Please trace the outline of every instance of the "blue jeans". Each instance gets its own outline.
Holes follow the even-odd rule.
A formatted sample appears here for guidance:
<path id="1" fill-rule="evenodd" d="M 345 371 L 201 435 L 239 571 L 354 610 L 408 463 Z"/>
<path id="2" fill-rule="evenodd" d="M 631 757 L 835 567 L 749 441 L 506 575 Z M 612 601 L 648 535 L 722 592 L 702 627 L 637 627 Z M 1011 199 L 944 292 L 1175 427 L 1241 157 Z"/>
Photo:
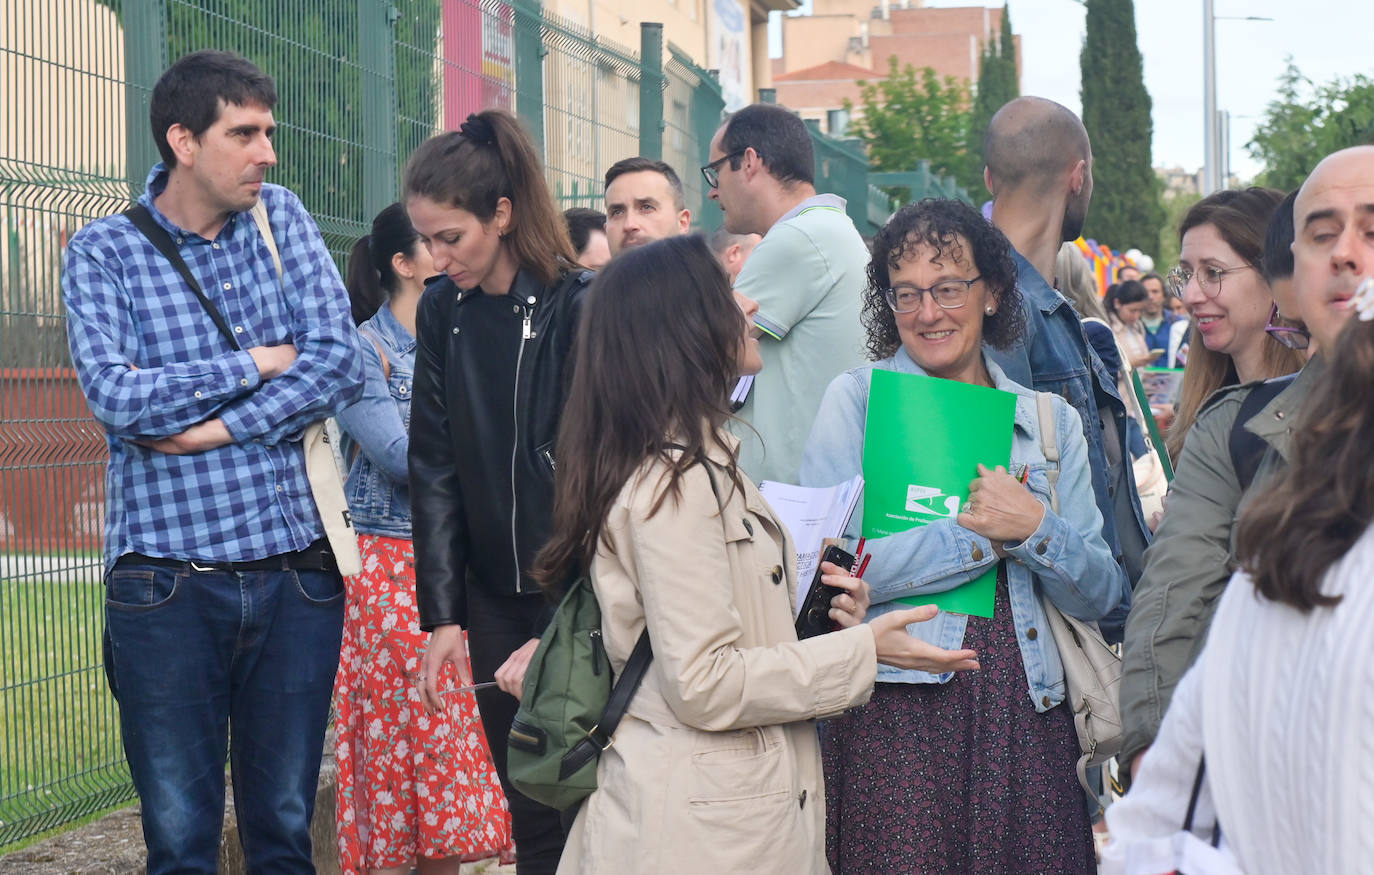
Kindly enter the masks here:
<path id="1" fill-rule="evenodd" d="M 249 872 L 314 873 L 309 830 L 340 644 L 344 601 L 342 582 L 337 572 L 284 570 L 243 572 L 208 571 L 135 564 L 125 560 L 107 574 L 105 612 L 110 664 L 106 667 L 119 704 L 124 747 L 141 804 L 149 873 L 215 873 L 222 830 L 226 750 L 232 730 L 231 766 L 238 828 Z"/>

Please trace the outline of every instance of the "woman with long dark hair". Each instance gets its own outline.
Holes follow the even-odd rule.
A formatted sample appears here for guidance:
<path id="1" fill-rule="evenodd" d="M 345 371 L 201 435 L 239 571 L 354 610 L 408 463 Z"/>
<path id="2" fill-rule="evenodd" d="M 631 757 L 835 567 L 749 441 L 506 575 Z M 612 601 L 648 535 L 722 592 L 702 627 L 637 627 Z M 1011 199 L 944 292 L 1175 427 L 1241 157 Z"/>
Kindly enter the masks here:
<path id="1" fill-rule="evenodd" d="M 450 696 L 443 709 L 427 717 L 413 691 L 413 674 L 426 644 L 415 605 L 415 569 L 406 456 L 415 362 L 416 309 L 434 264 L 400 203 L 384 208 L 350 253 L 347 286 L 366 364 L 367 382 L 363 398 L 338 415 L 343 431 L 342 452 L 350 467 L 345 489 L 363 557 L 363 574 L 347 578 L 343 643 L 335 688 L 337 789 L 336 819 L 340 866 L 342 872 L 407 873 L 414 863 L 421 875 L 457 874 L 462 861 L 489 858 L 510 845 L 510 820 L 472 696 Z"/>
<path id="2" fill-rule="evenodd" d="M 554 872 L 563 842 L 559 813 L 520 794 L 506 780 L 506 741 L 528 662 L 553 611 L 529 572 L 534 555 L 548 537 L 555 467 L 563 454 L 554 444 L 564 399 L 564 371 L 577 323 L 581 295 L 591 274 L 577 267 L 566 224 L 554 205 L 535 148 L 515 117 L 497 109 L 469 116 L 459 130 L 428 139 L 411 157 L 404 175 L 404 201 L 409 218 L 444 278 L 429 285 L 420 303 L 409 461 L 420 622 L 433 635 L 415 678 L 431 712 L 443 709 L 447 685 L 440 685 L 444 664 L 465 667 L 464 628 L 475 682 L 495 681 L 500 688 L 479 690 L 477 700 L 491 750 L 508 798 L 520 875 Z"/>
<path id="3" fill-rule="evenodd" d="M 560 873 L 824 873 L 823 832 L 825 806 L 814 718 L 836 715 L 869 699 L 878 662 L 939 672 L 977 668 L 972 651 L 947 652 L 906 635 L 905 625 L 930 618 L 934 608 L 916 607 L 861 625 L 867 599 L 862 582 L 832 573 L 825 580 L 850 591 L 832 600 L 831 617 L 846 628 L 798 642 L 794 628 L 795 564 L 792 540 L 737 463 L 738 440 L 724 430 L 736 377 L 762 368 L 758 345 L 719 265 L 702 238 L 675 237 L 623 252 L 600 273 L 588 297 L 559 445 L 561 451 L 552 536 L 539 561 L 537 575 L 549 584 L 589 571 L 603 617 L 603 640 L 613 671 L 620 672 L 641 632 L 647 628 L 654 661 L 598 767 L 598 787 L 576 815 Z"/>
<path id="4" fill-rule="evenodd" d="M 1352 302 L 1361 319 L 1351 319 L 1322 357 L 1329 362 L 1292 429 L 1289 463 L 1246 508 L 1237 525 L 1237 553 L 1241 567 L 1221 596 L 1201 656 L 1179 683 L 1157 738 L 1143 760 L 1130 794 L 1107 811 L 1113 842 L 1104 855 L 1103 872 L 1159 871 L 1163 868 L 1131 868 L 1171 845 L 1196 792 L 1193 826 L 1200 842 L 1209 842 L 1217 825 L 1227 851 L 1246 875 L 1366 871 L 1374 846 L 1364 813 L 1374 801 L 1369 776 L 1374 757 L 1369 745 L 1368 720 L 1374 697 L 1374 441 L 1374 283 Z"/>

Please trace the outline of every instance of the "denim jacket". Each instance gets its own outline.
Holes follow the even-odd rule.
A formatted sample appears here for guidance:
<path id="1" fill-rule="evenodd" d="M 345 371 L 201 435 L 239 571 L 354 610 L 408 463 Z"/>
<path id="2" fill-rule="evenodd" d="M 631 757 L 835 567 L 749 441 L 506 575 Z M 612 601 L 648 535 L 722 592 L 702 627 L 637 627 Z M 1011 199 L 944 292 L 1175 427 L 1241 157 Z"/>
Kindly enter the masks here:
<path id="1" fill-rule="evenodd" d="M 1049 465 L 1042 454 L 1035 393 L 1009 380 L 983 348 L 985 363 L 997 389 L 1017 394 L 1011 455 L 1012 470 L 1028 467 L 1027 487 L 1047 506 L 1038 529 L 1022 543 L 1005 543 L 1010 606 L 1032 702 L 1037 711 L 1047 711 L 1065 698 L 1063 668 L 1038 595 L 1042 592 L 1067 615 L 1095 622 L 1129 600 L 1129 582 L 1101 537 L 1102 518 L 1094 498 L 1086 446 L 1077 412 L 1057 396 L 1054 400 L 1056 437 L 1061 456 L 1058 486 L 1060 514 L 1049 510 Z M 945 591 L 974 579 L 999 561 L 990 541 L 947 518 L 897 534 L 868 540 L 866 550 L 874 557 L 865 577 L 871 587 L 870 618 L 907 606 L 893 599 Z M 891 358 L 841 374 L 828 387 L 802 459 L 801 484 L 825 487 L 846 480 L 861 472 L 869 388 L 874 368 L 923 376 L 924 372 L 902 348 Z M 933 620 L 908 626 L 909 633 L 945 649 L 961 649 L 968 616 L 941 611 Z M 953 675 L 898 669 L 879 665 L 879 682 L 946 683 Z M 861 501 L 844 536 L 852 541 L 858 537 L 863 514 Z"/>
<path id="2" fill-rule="evenodd" d="M 1077 312 L 1018 251 L 1012 249 L 1026 320 L 1025 338 L 1011 350 L 988 352 L 1009 379 L 1027 387 L 1060 395 L 1080 414 L 1079 430 L 1086 437 L 1092 487 L 1103 522 L 1102 535 L 1112 554 L 1122 563 L 1133 586 L 1144 567 L 1143 553 L 1151 538 L 1137 494 L 1129 446 L 1129 426 L 1126 408 L 1118 392 L 1116 379 L 1088 344 Z M 1102 629 L 1109 641 L 1120 641 L 1130 600 L 1102 622 Z M 1107 447 L 1101 419 L 1113 424 L 1112 447 Z"/>
<path id="3" fill-rule="evenodd" d="M 416 340 L 384 304 L 373 317 L 360 325 L 358 343 L 365 361 L 366 383 L 363 397 L 337 416 L 345 436 L 341 452 L 350 465 L 345 490 L 354 525 L 358 532 L 406 538 L 411 537 L 411 514 L 409 498 L 407 458 Z M 389 377 L 385 377 L 376 344 L 384 350 L 389 368 Z"/>

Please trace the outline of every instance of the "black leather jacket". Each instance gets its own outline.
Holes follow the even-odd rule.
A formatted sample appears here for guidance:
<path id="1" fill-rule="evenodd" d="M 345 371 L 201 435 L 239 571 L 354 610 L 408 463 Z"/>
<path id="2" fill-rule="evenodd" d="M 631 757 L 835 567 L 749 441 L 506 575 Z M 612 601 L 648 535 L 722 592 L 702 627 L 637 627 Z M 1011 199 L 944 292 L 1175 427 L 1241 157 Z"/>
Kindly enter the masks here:
<path id="1" fill-rule="evenodd" d="M 554 444 L 572 365 L 570 356 L 583 294 L 593 274 L 577 269 L 546 289 L 523 269 L 517 275 L 508 296 L 513 308 L 524 309 L 523 329 L 514 373 L 515 395 L 509 420 L 499 424 L 481 421 L 490 414 L 472 408 L 469 389 L 493 377 L 492 339 L 479 331 L 464 332 L 465 303 L 484 293 L 476 289 L 462 292 L 446 277 L 431 283 L 423 294 L 417 314 L 418 333 L 408 455 L 419 617 L 423 629 L 454 623 L 466 626 L 466 586 L 476 586 L 496 596 L 539 595 L 540 589 L 527 572 L 549 533 L 553 495 Z M 510 434 L 513 420 L 516 446 L 500 451 L 501 471 L 491 470 L 492 441 Z M 509 361 L 509 349 L 494 358 Z"/>

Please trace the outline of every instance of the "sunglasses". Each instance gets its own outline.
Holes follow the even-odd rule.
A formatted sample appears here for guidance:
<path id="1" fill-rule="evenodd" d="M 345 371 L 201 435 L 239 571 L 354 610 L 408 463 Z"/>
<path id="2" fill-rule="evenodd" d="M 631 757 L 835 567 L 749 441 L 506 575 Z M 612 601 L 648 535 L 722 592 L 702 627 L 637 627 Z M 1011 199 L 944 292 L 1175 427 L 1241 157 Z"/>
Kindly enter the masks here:
<path id="1" fill-rule="evenodd" d="M 1271 308 L 1271 312 L 1267 323 L 1264 329 L 1267 334 L 1280 344 L 1290 349 L 1299 350 L 1306 350 L 1310 343 L 1310 334 L 1302 324 L 1284 318 L 1279 315 L 1277 304 L 1273 304 Z"/>

